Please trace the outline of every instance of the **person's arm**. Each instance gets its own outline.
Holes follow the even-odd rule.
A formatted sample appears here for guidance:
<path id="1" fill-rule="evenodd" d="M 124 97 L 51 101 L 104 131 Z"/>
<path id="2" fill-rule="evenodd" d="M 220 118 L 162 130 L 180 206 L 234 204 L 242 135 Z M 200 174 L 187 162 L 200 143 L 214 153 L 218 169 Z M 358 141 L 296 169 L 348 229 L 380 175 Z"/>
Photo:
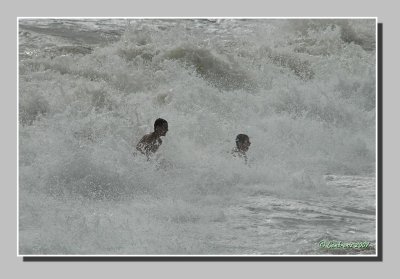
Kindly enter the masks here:
<path id="1" fill-rule="evenodd" d="M 143 154 L 147 156 L 146 143 L 147 135 L 146 135 L 144 136 L 143 136 L 141 140 L 138 143 L 136 147 L 136 151 L 137 150 Z"/>

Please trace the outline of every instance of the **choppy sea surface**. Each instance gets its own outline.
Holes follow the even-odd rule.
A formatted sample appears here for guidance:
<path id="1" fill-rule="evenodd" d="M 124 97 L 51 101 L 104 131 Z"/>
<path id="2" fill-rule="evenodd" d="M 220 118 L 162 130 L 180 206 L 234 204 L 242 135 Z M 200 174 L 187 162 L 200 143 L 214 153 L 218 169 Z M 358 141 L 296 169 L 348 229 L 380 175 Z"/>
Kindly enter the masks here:
<path id="1" fill-rule="evenodd" d="M 375 176 L 376 126 L 376 77 L 375 20 L 360 19 L 52 19 L 19 19 L 19 253 L 23 255 L 345 255 L 376 254 L 376 180 Z M 169 130 L 155 157 L 150 161 L 133 154 L 137 143 L 143 135 L 152 131 L 154 122 L 159 116 L 169 121 Z M 252 143 L 248 152 L 249 164 L 230 155 L 238 133 L 248 134 Z M 320 241 L 369 242 L 369 249 L 341 249 L 321 247 Z"/>

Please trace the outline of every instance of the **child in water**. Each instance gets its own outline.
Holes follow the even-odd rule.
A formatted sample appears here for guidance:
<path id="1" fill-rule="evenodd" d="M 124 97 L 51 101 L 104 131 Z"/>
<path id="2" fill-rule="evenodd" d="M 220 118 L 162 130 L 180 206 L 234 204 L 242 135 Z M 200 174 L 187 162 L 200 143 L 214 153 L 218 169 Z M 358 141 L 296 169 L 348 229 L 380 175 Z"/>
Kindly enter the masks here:
<path id="1" fill-rule="evenodd" d="M 238 134 L 236 138 L 236 147 L 233 148 L 231 152 L 231 154 L 235 157 L 243 158 L 246 165 L 248 162 L 248 160 L 246 152 L 248 151 L 251 144 L 251 143 L 248 136 L 245 134 Z"/>
<path id="2" fill-rule="evenodd" d="M 155 121 L 154 126 L 154 132 L 144 135 L 135 148 L 143 154 L 148 158 L 158 150 L 162 143 L 161 136 L 165 136 L 168 130 L 168 122 L 163 119 L 159 118 Z"/>

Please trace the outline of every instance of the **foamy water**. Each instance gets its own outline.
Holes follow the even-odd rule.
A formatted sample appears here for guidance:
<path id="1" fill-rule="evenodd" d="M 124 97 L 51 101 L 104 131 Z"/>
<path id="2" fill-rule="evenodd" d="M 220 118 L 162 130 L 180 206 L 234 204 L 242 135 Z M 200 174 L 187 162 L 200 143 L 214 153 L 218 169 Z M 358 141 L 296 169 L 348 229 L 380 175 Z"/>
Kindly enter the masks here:
<path id="1" fill-rule="evenodd" d="M 371 20 L 244 20 L 222 19 L 215 20 L 63 19 L 22 19 L 19 26 L 19 247 L 21 254 L 195 255 L 352 254 L 373 254 L 376 250 L 325 250 L 317 244 L 322 240 L 375 242 L 375 22 Z M 169 121 L 169 130 L 154 160 L 148 162 L 140 156 L 133 156 L 134 146 L 144 134 L 152 131 L 154 120 L 160 116 Z M 235 137 L 239 133 L 249 134 L 252 144 L 248 153 L 249 166 L 230 156 Z"/>

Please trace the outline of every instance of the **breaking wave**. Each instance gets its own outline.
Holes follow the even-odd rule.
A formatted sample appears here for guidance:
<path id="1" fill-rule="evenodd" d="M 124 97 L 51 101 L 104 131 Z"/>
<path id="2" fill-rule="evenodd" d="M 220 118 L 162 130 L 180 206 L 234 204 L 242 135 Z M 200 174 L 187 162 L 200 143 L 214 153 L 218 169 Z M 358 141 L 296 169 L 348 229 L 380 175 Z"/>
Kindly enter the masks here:
<path id="1" fill-rule="evenodd" d="M 282 198 L 308 198 L 315 195 L 335 195 L 334 191 L 326 190 L 323 174 L 372 175 L 375 170 L 375 21 L 331 20 L 225 20 L 211 21 L 189 20 L 138 20 L 89 22 L 85 25 L 79 21 L 63 25 L 61 20 L 49 20 L 20 22 L 19 45 L 19 165 L 21 253 L 204 253 L 212 248 L 186 235 L 180 244 L 170 236 L 182 234 L 183 227 L 173 228 L 172 224 L 192 224 L 213 231 L 217 225 L 226 221 L 222 207 L 228 206 L 247 191 L 268 192 Z M 152 131 L 153 122 L 158 116 L 169 120 L 169 131 L 155 160 L 149 161 L 133 154 L 135 145 L 144 134 Z M 234 161 L 229 154 L 238 133 L 249 134 L 252 144 L 249 152 L 250 166 Z M 44 223 L 49 231 L 34 239 L 23 230 Z M 55 206 L 60 213 L 51 213 L 36 206 L 40 198 L 50 208 Z M 152 230 L 164 243 L 153 243 L 146 236 L 146 230 Z M 76 245 L 63 230 L 80 234 L 78 243 L 88 243 L 82 246 Z M 121 232 L 120 238 L 111 238 L 113 228 Z M 104 234 L 99 238 L 92 228 L 101 228 Z M 82 210 L 71 213 L 71 205 Z M 103 34 L 99 26 L 107 26 Z M 44 239 L 53 239 L 44 246 Z M 51 226 L 46 219 L 56 221 Z M 116 206 L 110 212 L 104 209 Z"/>

